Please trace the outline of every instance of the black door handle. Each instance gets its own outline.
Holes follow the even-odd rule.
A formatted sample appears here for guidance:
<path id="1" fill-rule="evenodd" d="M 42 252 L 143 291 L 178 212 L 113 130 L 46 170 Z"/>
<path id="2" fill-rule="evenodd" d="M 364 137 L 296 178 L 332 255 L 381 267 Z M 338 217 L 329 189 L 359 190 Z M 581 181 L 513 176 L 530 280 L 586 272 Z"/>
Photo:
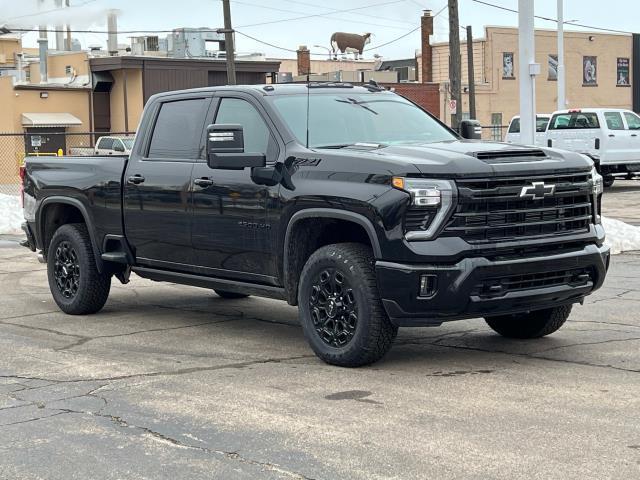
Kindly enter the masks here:
<path id="1" fill-rule="evenodd" d="M 206 177 L 201 177 L 203 178 L 198 178 L 194 180 L 194 184 L 200 187 L 208 187 L 212 185 L 213 185 L 213 180 L 210 179 Z"/>
<path id="2" fill-rule="evenodd" d="M 146 180 L 145 179 L 142 175 L 138 174 L 135 175 L 131 176 L 129 176 L 127 180 L 129 182 L 127 183 L 136 184 L 140 184 L 144 182 Z"/>
<path id="3" fill-rule="evenodd" d="M 635 134 L 631 134 L 631 137 L 637 137 L 638 135 L 634 133 Z"/>
<path id="4" fill-rule="evenodd" d="M 615 135 L 614 134 L 610 134 L 607 136 L 611 137 L 615 137 Z"/>

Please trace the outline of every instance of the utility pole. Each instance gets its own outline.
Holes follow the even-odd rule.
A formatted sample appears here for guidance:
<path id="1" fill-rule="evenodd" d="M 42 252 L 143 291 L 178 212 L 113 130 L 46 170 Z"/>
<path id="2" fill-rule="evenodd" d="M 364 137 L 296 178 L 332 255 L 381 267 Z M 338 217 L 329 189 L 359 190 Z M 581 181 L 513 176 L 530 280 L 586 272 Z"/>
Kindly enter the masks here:
<path id="1" fill-rule="evenodd" d="M 535 76 L 540 73 L 540 65 L 535 63 L 535 43 L 534 20 L 534 4 L 533 0 L 519 0 L 519 71 L 520 105 L 521 143 L 527 145 L 535 145 L 535 116 L 536 112 L 535 87 Z"/>
<path id="2" fill-rule="evenodd" d="M 557 109 L 562 110 L 566 108 L 566 87 L 564 57 L 564 15 L 563 0 L 557 0 L 557 22 L 558 32 L 557 36 L 558 46 L 557 58 L 558 62 L 557 69 L 557 88 L 558 92 L 557 97 Z"/>
<path id="3" fill-rule="evenodd" d="M 235 54 L 233 31 L 231 19 L 230 4 L 230 0 L 222 0 L 223 5 L 224 27 L 225 39 L 227 74 L 227 84 L 232 85 L 236 85 Z"/>
<path id="4" fill-rule="evenodd" d="M 462 107 L 461 100 L 461 65 L 460 44 L 458 8 L 458 0 L 448 0 L 449 24 L 449 71 L 451 95 L 451 99 L 456 101 L 456 113 L 452 114 L 451 125 L 453 129 L 458 129 L 461 116 Z"/>
<path id="5" fill-rule="evenodd" d="M 469 106 L 470 119 L 476 119 L 475 91 L 474 62 L 473 41 L 472 26 L 470 25 L 466 27 L 467 39 L 468 74 L 468 84 Z"/>

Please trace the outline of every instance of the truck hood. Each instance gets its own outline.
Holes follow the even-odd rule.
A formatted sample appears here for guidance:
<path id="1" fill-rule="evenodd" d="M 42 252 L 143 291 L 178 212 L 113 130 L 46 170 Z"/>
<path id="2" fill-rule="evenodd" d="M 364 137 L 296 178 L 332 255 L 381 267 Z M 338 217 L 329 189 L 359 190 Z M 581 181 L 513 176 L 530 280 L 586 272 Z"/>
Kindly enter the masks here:
<path id="1" fill-rule="evenodd" d="M 484 176 L 540 175 L 591 170 L 592 161 L 580 154 L 555 149 L 516 145 L 498 142 L 487 142 L 467 140 L 455 140 L 444 142 L 420 144 L 393 145 L 380 148 L 350 147 L 340 150 L 340 153 L 361 154 L 398 165 L 401 169 L 401 164 L 411 164 L 423 174 L 441 177 L 451 177 L 455 178 Z"/>

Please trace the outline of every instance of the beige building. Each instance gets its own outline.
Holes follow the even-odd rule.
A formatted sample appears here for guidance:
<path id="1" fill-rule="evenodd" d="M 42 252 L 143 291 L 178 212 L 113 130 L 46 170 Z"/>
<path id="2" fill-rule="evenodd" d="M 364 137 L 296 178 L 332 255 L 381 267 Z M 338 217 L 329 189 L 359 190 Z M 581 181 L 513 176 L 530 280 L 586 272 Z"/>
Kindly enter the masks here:
<path id="1" fill-rule="evenodd" d="M 592 107 L 632 108 L 632 95 L 630 80 L 632 49 L 632 36 L 628 35 L 565 31 L 565 63 L 567 108 Z M 506 27 L 485 27 L 485 38 L 474 41 L 474 77 L 476 84 L 476 103 L 477 117 L 483 126 L 507 125 L 512 117 L 519 113 L 518 48 L 518 29 Z M 553 30 L 535 30 L 536 62 L 541 65 L 541 73 L 536 79 L 536 105 L 538 113 L 549 113 L 557 110 L 557 82 L 555 78 L 555 68 L 557 61 L 557 32 Z M 448 122 L 450 118 L 449 101 L 449 45 L 445 43 L 432 44 L 432 81 L 441 84 L 441 108 L 440 117 Z M 461 45 L 463 99 L 462 106 L 463 116 L 467 117 L 469 109 L 467 89 L 467 65 L 466 42 Z M 485 129 L 485 138 L 502 138 L 503 131 L 496 129 Z M 422 56 L 418 55 L 418 64 L 422 65 Z"/>

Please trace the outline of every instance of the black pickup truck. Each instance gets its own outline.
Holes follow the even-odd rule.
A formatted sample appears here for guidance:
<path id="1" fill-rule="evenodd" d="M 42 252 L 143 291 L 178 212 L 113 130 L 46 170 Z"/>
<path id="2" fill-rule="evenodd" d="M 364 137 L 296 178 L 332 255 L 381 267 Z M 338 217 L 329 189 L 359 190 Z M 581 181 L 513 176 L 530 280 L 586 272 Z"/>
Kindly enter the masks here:
<path id="1" fill-rule="evenodd" d="M 579 154 L 548 149 L 464 140 L 437 119 L 403 97 L 374 85 L 302 84 L 207 88 L 154 95 L 147 103 L 130 157 L 27 157 L 24 190 L 26 245 L 46 259 L 51 293 L 62 311 L 71 314 L 97 313 L 106 303 L 113 275 L 125 284 L 131 272 L 149 279 L 209 288 L 225 299 L 254 295 L 277 298 L 299 306 L 301 324 L 312 349 L 327 363 L 356 367 L 378 361 L 389 349 L 400 326 L 433 326 L 449 320 L 484 317 L 493 331 L 510 338 L 536 338 L 555 332 L 566 320 L 573 306 L 602 285 L 610 261 L 599 213 L 603 182 L 590 160 Z"/>

